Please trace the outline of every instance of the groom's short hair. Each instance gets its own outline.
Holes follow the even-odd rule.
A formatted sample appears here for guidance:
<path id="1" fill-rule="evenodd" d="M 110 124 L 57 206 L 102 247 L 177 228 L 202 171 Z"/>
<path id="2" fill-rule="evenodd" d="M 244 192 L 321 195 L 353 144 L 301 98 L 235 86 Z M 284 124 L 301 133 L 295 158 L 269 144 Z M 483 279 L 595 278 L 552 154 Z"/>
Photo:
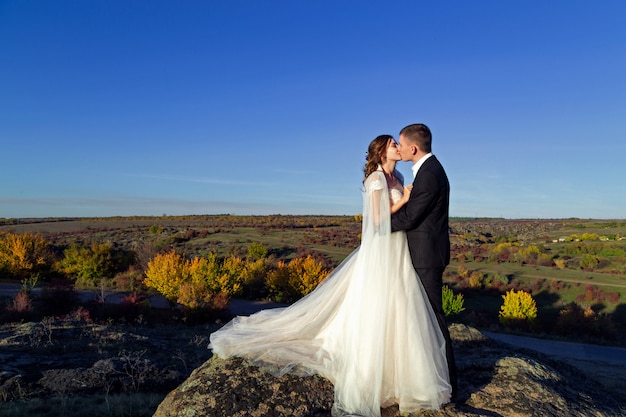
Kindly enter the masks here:
<path id="1" fill-rule="evenodd" d="M 432 137 L 430 129 L 426 125 L 422 124 L 412 124 L 405 127 L 400 131 L 400 135 L 404 136 L 408 141 L 418 146 L 421 151 L 426 153 L 430 153 L 432 148 Z"/>

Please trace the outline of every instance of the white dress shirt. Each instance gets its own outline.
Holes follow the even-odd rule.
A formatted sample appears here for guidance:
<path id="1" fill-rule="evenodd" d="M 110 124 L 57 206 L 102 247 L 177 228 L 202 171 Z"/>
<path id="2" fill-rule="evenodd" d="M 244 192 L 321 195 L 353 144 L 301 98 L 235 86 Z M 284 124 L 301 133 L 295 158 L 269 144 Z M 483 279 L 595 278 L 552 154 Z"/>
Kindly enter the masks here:
<path id="1" fill-rule="evenodd" d="M 413 178 L 415 178 L 417 174 L 417 173 L 423 164 L 429 157 L 433 156 L 433 154 L 432 153 L 428 153 L 421 158 L 412 166 Z"/>

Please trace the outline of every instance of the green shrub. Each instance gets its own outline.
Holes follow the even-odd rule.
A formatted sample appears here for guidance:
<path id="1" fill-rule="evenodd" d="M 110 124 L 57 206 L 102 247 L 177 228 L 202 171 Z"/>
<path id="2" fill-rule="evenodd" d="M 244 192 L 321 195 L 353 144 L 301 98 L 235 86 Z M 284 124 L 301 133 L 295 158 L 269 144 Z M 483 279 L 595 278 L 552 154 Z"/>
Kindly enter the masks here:
<path id="1" fill-rule="evenodd" d="M 162 233 L 163 231 L 163 227 L 159 225 L 152 225 L 149 230 L 151 234 L 153 234 L 157 235 Z"/>
<path id="2" fill-rule="evenodd" d="M 584 269 L 591 269 L 595 268 L 598 264 L 599 263 L 599 259 L 595 256 L 590 254 L 585 254 L 580 261 L 580 267 Z"/>
<path id="3" fill-rule="evenodd" d="M 444 313 L 446 317 L 459 313 L 465 310 L 464 306 L 464 298 L 462 294 L 454 294 L 452 290 L 445 284 L 442 289 L 442 300 Z"/>

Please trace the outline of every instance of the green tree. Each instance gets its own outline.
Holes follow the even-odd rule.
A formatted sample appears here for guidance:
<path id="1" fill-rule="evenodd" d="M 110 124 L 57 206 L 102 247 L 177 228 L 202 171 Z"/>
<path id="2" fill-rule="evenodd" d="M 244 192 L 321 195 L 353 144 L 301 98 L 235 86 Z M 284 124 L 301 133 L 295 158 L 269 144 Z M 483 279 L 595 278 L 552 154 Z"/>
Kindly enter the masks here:
<path id="1" fill-rule="evenodd" d="M 107 243 L 92 243 L 90 247 L 72 244 L 64 251 L 64 258 L 56 264 L 56 269 L 65 274 L 75 279 L 76 286 L 80 288 L 91 288 L 98 287 L 103 279 L 112 278 L 115 268 L 113 260 L 113 248 L 111 244 Z"/>
<path id="2" fill-rule="evenodd" d="M 250 260 L 257 260 L 266 258 L 268 254 L 268 250 L 264 244 L 260 243 L 251 243 L 247 249 L 247 258 Z"/>

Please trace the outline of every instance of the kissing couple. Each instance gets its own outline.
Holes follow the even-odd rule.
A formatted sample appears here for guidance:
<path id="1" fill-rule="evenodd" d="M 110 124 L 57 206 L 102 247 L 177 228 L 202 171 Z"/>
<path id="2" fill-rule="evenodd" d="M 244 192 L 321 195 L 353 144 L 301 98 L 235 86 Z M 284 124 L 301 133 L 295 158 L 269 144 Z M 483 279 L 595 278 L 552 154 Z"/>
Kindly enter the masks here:
<path id="1" fill-rule="evenodd" d="M 244 357 L 273 374 L 321 375 L 333 383 L 335 393 L 332 416 L 380 417 L 382 409 L 397 403 L 402 414 L 439 407 L 454 400 L 457 382 L 453 351 L 442 305 L 442 276 L 450 258 L 449 225 L 449 182 L 443 167 L 431 151 L 432 137 L 430 129 L 425 124 L 410 124 L 400 131 L 398 142 L 390 135 L 379 135 L 368 145 L 363 184 L 363 212 L 361 244 L 310 293 L 288 307 L 263 310 L 249 316 L 238 316 L 210 336 L 209 348 L 221 358 Z M 412 162 L 413 180 L 407 187 L 396 165 L 399 160 Z"/>

